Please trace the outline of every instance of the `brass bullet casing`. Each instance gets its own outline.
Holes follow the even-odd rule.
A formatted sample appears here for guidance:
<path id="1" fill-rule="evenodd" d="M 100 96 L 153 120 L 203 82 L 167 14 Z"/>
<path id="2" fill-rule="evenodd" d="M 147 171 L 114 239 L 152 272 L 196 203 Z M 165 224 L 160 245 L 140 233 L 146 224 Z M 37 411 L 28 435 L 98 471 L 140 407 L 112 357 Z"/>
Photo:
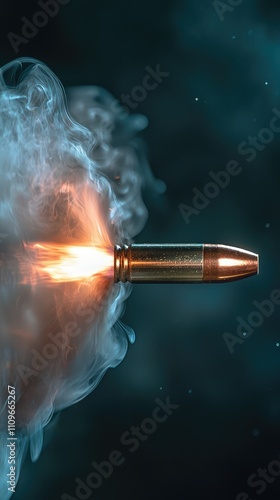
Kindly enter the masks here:
<path id="1" fill-rule="evenodd" d="M 114 252 L 114 282 L 149 283 L 217 283 L 233 281 L 258 274 L 259 268 L 259 262 L 258 255 L 245 250 L 225 245 L 216 244 L 131 244 L 133 245 L 116 246 Z"/>

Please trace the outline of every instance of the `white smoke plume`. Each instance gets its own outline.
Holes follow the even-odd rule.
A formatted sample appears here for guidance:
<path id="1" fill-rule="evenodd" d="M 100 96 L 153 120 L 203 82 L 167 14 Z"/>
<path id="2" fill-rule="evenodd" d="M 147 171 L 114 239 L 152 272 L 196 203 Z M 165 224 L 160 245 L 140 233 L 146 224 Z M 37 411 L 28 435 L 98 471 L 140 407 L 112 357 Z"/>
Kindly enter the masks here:
<path id="1" fill-rule="evenodd" d="M 93 390 L 107 369 L 119 365 L 127 350 L 128 340 L 134 342 L 134 332 L 119 321 L 125 300 L 130 293 L 131 287 L 112 283 L 112 268 L 85 281 L 59 282 L 33 280 L 34 263 L 29 249 L 34 242 L 48 242 L 55 245 L 87 245 L 103 249 L 110 260 L 114 244 L 126 243 L 141 230 L 146 220 L 147 212 L 141 197 L 143 178 L 157 186 L 151 175 L 141 143 L 134 135 L 147 125 L 144 116 L 126 116 L 111 95 L 99 87 L 79 87 L 68 90 L 68 105 L 62 85 L 53 73 L 41 62 L 31 59 L 21 59 L 6 65 L 0 72 L 0 240 L 1 256 L 3 262 L 9 249 L 18 248 L 25 252 L 30 271 L 21 283 L 14 279 L 0 286 L 0 365 L 1 371 L 0 394 L 0 499 L 9 499 L 12 493 L 8 490 L 7 475 L 10 470 L 7 442 L 7 415 L 8 385 L 16 388 L 16 481 L 19 475 L 21 463 L 29 444 L 32 461 L 40 455 L 43 443 L 43 430 L 55 412 L 79 401 Z"/>

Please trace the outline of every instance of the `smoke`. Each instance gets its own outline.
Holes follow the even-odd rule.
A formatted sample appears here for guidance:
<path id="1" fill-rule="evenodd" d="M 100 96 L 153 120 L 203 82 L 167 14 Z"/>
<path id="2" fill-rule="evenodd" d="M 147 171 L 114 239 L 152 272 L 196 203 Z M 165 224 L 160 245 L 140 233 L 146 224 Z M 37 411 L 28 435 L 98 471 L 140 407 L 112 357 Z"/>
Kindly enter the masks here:
<path id="1" fill-rule="evenodd" d="M 89 245 L 99 248 L 110 254 L 114 245 L 129 242 L 132 237 L 141 230 L 146 220 L 147 212 L 141 197 L 141 190 L 144 180 L 159 189 L 150 172 L 141 142 L 134 135 L 147 125 L 143 116 L 127 116 L 110 94 L 98 87 L 81 87 L 68 90 L 68 108 L 63 87 L 56 77 L 44 64 L 32 59 L 20 59 L 3 67 L 0 76 L 0 235 L 2 248 L 27 248 L 35 242 L 48 242 L 52 244 Z M 95 388 L 106 370 L 119 364 L 126 354 L 128 342 L 134 342 L 134 332 L 119 321 L 125 301 L 131 291 L 131 287 L 113 283 L 109 272 L 97 274 L 89 280 L 66 283 L 46 282 L 40 284 L 26 278 L 25 284 L 0 285 L 0 315 L 1 319 L 0 352 L 1 377 L 0 388 L 0 472 L 0 499 L 8 499 L 12 493 L 8 491 L 7 474 L 10 470 L 7 442 L 7 386 L 16 387 L 16 478 L 18 479 L 21 463 L 29 444 L 32 461 L 40 455 L 43 443 L 43 430 L 55 412 L 73 404 L 85 397 Z"/>

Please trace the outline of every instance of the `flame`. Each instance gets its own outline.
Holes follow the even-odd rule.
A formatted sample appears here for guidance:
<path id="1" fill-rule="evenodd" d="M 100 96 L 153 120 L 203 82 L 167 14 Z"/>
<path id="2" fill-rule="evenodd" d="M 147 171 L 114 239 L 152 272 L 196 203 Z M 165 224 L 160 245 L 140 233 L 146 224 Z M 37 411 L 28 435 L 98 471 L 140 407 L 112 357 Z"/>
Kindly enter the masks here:
<path id="1" fill-rule="evenodd" d="M 113 257 L 113 252 L 108 249 L 95 247 L 91 245 L 72 245 L 53 243 L 36 243 L 28 247 L 34 254 L 34 258 L 33 265 L 35 274 L 40 276 L 44 275 L 45 280 L 53 282 L 69 282 L 80 281 L 84 282 L 94 278 L 102 274 L 106 274 L 108 276 L 112 276 L 114 262 Z"/>

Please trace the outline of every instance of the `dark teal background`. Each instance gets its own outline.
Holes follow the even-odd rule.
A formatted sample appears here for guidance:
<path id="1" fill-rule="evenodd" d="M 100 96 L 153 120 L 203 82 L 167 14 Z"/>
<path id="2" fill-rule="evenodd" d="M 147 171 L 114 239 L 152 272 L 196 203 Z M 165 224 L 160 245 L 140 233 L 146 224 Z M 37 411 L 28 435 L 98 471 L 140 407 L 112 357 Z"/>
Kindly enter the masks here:
<path id="1" fill-rule="evenodd" d="M 247 478 L 259 468 L 265 468 L 280 455 L 280 346 L 280 305 L 231 355 L 223 339 L 224 332 L 236 333 L 237 315 L 245 319 L 255 308 L 252 302 L 267 299 L 273 290 L 280 288 L 279 269 L 279 180 L 280 133 L 250 162 L 237 152 L 239 144 L 266 127 L 273 116 L 272 108 L 280 108 L 280 7 L 277 1 L 244 1 L 220 20 L 211 0 L 144 0 L 137 2 L 133 0 L 72 0 L 32 39 L 15 54 L 7 37 L 8 32 L 21 33 L 22 15 L 30 19 L 39 9 L 37 2 L 2 1 L 0 22 L 1 40 L 0 63 L 4 64 L 18 56 L 31 56 L 43 60 L 58 76 L 64 85 L 97 84 L 111 91 L 117 98 L 141 84 L 148 65 L 154 67 L 158 64 L 171 75 L 139 105 L 136 112 L 145 113 L 151 123 L 143 135 L 148 145 L 150 162 L 155 176 L 167 183 L 166 193 L 160 196 L 146 190 L 144 194 L 150 217 L 144 230 L 137 238 L 137 242 L 217 242 L 244 247 L 260 254 L 261 270 L 259 277 L 226 285 L 184 286 L 135 286 L 123 319 L 135 329 L 137 339 L 120 366 L 108 372 L 93 394 L 77 405 L 63 412 L 48 432 L 44 450 L 37 464 L 25 463 L 14 500 L 59 500 L 65 492 L 75 497 L 75 477 L 85 479 L 92 470 L 91 462 L 105 461 L 113 449 L 122 450 L 126 459 L 90 498 L 101 500 L 236 500 L 238 493 L 244 491 L 252 499 L 274 500 L 280 497 L 280 477 L 276 477 L 261 495 L 247 485 Z M 178 207 L 181 203 L 192 205 L 193 187 L 202 190 L 210 180 L 208 173 L 222 171 L 232 158 L 239 162 L 244 170 L 198 215 L 193 215 L 187 226 Z M 158 397 L 164 400 L 167 396 L 180 407 L 132 454 L 119 443 L 122 434 L 151 415 Z"/>

